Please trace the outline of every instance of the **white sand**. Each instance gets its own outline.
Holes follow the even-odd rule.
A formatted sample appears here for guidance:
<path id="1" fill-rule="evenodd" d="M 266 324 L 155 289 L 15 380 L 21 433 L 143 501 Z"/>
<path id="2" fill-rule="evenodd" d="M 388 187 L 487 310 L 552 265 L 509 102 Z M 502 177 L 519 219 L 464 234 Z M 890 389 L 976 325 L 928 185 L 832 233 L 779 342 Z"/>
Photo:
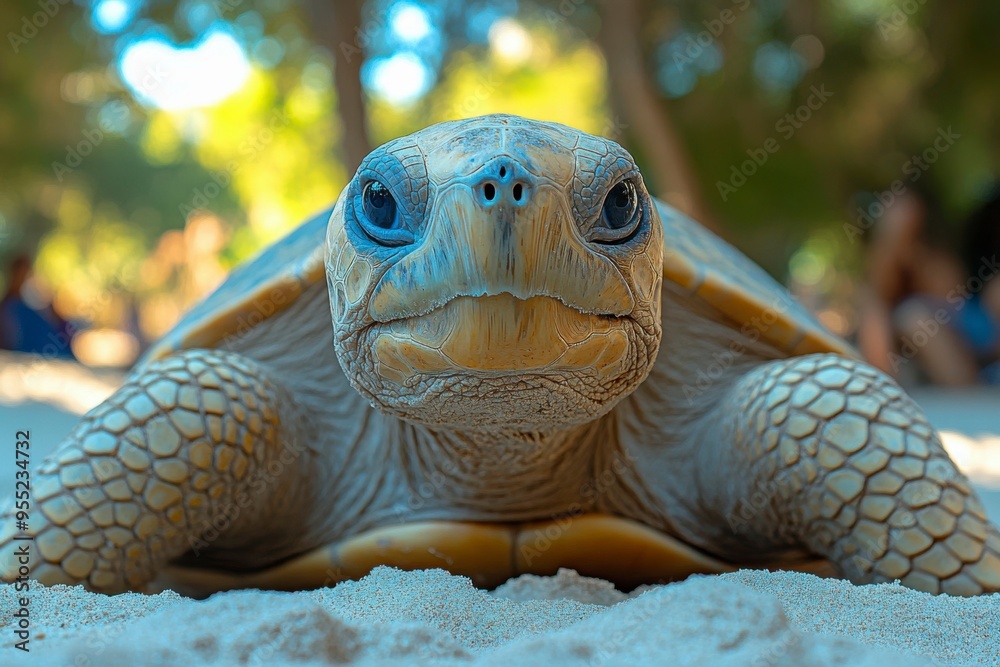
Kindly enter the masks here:
<path id="1" fill-rule="evenodd" d="M 235 665 L 576 665 L 717 665 L 721 666 L 816 665 L 1000 665 L 1000 594 L 970 599 L 929 596 L 894 585 L 860 587 L 803 574 L 748 571 L 650 588 L 633 597 L 622 595 L 606 583 L 563 571 L 556 577 L 520 577 L 491 594 L 475 589 L 468 580 L 438 570 L 417 572 L 380 568 L 362 580 L 312 592 L 289 593 L 242 591 L 219 594 L 205 601 L 188 600 L 170 592 L 152 596 L 133 594 L 108 597 L 62 586 L 33 590 L 31 655 L 13 649 L 10 623 L 16 602 L 11 586 L 0 587 L 0 617 L 4 625 L 0 664 L 26 664 L 34 667 L 164 665 L 227 667 Z"/>

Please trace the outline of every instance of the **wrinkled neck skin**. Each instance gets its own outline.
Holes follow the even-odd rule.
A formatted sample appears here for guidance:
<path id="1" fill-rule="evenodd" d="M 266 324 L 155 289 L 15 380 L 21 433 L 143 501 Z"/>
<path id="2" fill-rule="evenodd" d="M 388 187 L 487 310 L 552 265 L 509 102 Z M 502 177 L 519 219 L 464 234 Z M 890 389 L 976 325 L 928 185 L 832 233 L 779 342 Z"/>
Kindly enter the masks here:
<path id="1" fill-rule="evenodd" d="M 438 519 L 519 521 L 551 518 L 593 510 L 592 498 L 586 491 L 593 483 L 596 471 L 611 452 L 606 423 L 599 421 L 543 431 L 522 432 L 513 429 L 438 428 L 399 420 L 399 440 L 390 439 L 409 488 L 407 520 Z"/>

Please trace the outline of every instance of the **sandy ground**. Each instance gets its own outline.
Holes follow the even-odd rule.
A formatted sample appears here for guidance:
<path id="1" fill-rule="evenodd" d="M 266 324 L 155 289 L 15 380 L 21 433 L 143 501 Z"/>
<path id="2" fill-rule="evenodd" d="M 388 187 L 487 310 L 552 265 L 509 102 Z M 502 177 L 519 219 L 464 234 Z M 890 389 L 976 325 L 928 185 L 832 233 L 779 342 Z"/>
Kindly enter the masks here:
<path id="1" fill-rule="evenodd" d="M 407 572 L 381 567 L 364 579 L 332 588 L 296 593 L 241 591 L 219 594 L 205 601 L 190 601 L 170 592 L 154 596 L 127 594 L 111 598 L 61 586 L 32 592 L 31 654 L 12 649 L 9 628 L 0 652 L 0 663 L 42 667 L 122 665 L 229 667 L 235 665 L 533 665 L 612 666 L 623 665 L 732 666 L 799 665 L 820 666 L 953 665 L 1000 665 L 1000 594 L 972 599 L 929 596 L 893 585 L 856 587 L 848 583 L 801 574 L 748 571 L 652 587 L 629 599 L 602 581 L 581 578 L 566 569 L 554 577 L 523 576 L 488 594 L 441 570 Z M 17 606 L 10 587 L 0 588 L 0 616 L 7 624 Z"/>
<path id="2" fill-rule="evenodd" d="M 131 593 L 110 598 L 63 586 L 33 591 L 30 655 L 11 647 L 9 629 L 0 653 L 2 663 L 60 667 L 64 665 L 215 665 L 482 665 L 689 665 L 693 666 L 836 665 L 1000 665 L 1000 594 L 977 598 L 936 597 L 894 585 L 864 586 L 802 574 L 744 571 L 649 588 L 629 598 L 602 581 L 582 578 L 567 569 L 552 577 L 522 576 L 489 593 L 477 589 L 467 580 L 436 569 L 412 573 L 380 567 L 363 579 L 316 591 L 293 593 L 237 591 L 194 602 L 170 592 L 154 596 Z M 0 588 L 0 616 L 6 625 L 17 607 L 10 586 Z"/>
<path id="3" fill-rule="evenodd" d="M 581 578 L 566 570 L 554 577 L 520 577 L 490 594 L 476 589 L 466 580 L 440 571 L 406 572 L 381 567 L 365 579 L 318 591 L 295 593 L 245 591 L 219 594 L 205 601 L 192 601 L 169 592 L 154 596 L 130 594 L 110 598 L 67 587 L 37 588 L 31 592 L 31 654 L 14 649 L 14 613 L 19 603 L 12 587 L 0 586 L 0 663 L 38 666 L 223 665 L 637 665 L 1000 665 L 1000 594 L 974 599 L 935 597 L 891 585 L 861 587 L 804 574 L 745 571 L 651 588 L 629 598 L 604 582 Z M 25 362 L 0 355 L 0 452 L 0 499 L 10 498 L 13 486 L 13 431 L 30 429 L 34 465 L 71 429 L 81 413 L 101 400 L 120 381 L 116 373 L 91 374 L 69 364 Z M 917 392 L 916 397 L 943 433 L 947 448 L 979 488 L 995 521 L 1000 514 L 1000 392 L 977 391 L 960 394 Z"/>

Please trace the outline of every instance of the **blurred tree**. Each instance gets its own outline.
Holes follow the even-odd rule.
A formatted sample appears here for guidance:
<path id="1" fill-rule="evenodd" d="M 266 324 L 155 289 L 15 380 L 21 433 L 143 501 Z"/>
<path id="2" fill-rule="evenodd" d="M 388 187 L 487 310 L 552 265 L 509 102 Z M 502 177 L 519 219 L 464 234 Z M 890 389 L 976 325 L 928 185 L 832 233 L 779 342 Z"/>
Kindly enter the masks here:
<path id="1" fill-rule="evenodd" d="M 641 6 L 637 0 L 602 0 L 601 26 L 599 41 L 607 63 L 611 105 L 616 115 L 627 120 L 630 129 L 626 133 L 628 144 L 647 163 L 655 191 L 680 210 L 716 231 L 720 231 L 704 199 L 684 146 L 663 98 L 656 92 L 654 79 L 648 74 L 647 57 L 637 36 L 642 32 Z"/>
<path id="2" fill-rule="evenodd" d="M 169 212 L 176 209 L 177 194 L 207 179 L 207 172 L 193 155 L 181 154 L 170 164 L 154 165 L 136 140 L 141 133 L 144 112 L 116 80 L 99 40 L 81 18 L 81 7 L 69 3 L 14 0 L 0 5 L 0 21 L 9 53 L 0 59 L 0 179 L 0 262 L 21 251 L 38 257 L 38 272 L 53 288 L 61 310 L 88 322 L 121 324 L 126 290 L 138 288 L 134 275 L 139 261 L 154 239 L 177 221 L 169 219 Z"/>
<path id="3" fill-rule="evenodd" d="M 319 44 L 323 45 L 335 59 L 334 76 L 338 106 L 338 113 L 342 129 L 342 138 L 340 154 L 343 166 L 347 173 L 353 173 L 367 154 L 372 150 L 369 135 L 363 88 L 361 82 L 361 68 L 364 58 L 360 36 L 362 25 L 362 0 L 341 0 L 333 3 L 323 0 L 308 0 L 306 6 L 311 18 L 312 33 Z"/>

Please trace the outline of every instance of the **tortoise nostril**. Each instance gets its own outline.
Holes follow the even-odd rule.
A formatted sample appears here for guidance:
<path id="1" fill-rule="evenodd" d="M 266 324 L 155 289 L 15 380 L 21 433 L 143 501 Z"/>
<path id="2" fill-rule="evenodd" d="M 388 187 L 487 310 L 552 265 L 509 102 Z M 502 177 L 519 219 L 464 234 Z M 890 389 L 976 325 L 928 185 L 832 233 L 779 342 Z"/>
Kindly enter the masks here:
<path id="1" fill-rule="evenodd" d="M 505 166 L 501 166 L 499 170 L 499 176 L 502 178 L 506 176 L 506 168 Z"/>
<path id="2" fill-rule="evenodd" d="M 512 190 L 513 197 L 515 201 L 521 201 L 523 189 L 522 186 L 519 182 L 518 184 L 515 184 Z"/>
<path id="3" fill-rule="evenodd" d="M 484 187 L 484 194 L 487 201 L 492 201 L 495 196 L 495 188 L 492 183 L 487 183 Z"/>

